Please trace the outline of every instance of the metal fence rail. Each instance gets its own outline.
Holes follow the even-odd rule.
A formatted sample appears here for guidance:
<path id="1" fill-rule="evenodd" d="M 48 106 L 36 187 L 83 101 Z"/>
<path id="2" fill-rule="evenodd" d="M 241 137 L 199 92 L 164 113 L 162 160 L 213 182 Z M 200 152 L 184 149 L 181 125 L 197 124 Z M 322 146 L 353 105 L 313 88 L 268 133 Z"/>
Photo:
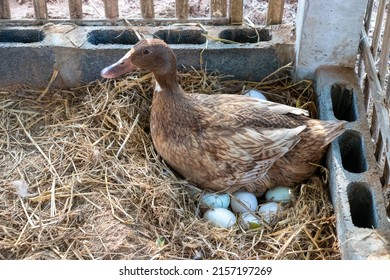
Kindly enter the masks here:
<path id="1" fill-rule="evenodd" d="M 126 18 L 127 21 L 141 24 L 150 23 L 159 24 L 179 22 L 201 22 L 201 23 L 234 25 L 243 23 L 243 0 L 210 0 L 210 12 L 208 17 L 202 18 L 193 18 L 189 17 L 189 4 L 188 0 L 175 0 L 176 10 L 175 17 L 167 19 L 159 18 L 155 16 L 154 8 L 155 4 L 155 0 L 140 0 L 140 10 L 142 17 L 141 19 L 131 18 Z M 95 20 L 87 19 L 83 19 L 83 7 L 82 0 L 69 0 L 69 18 L 64 20 L 53 19 L 49 18 L 46 0 L 33 0 L 34 12 L 34 19 L 17 20 L 12 18 L 12 14 L 10 8 L 9 0 L 0 0 L 0 23 L 12 23 L 16 25 L 39 24 L 44 24 L 50 22 L 71 22 L 82 25 L 93 25 L 112 24 L 119 25 L 124 21 L 120 17 L 120 7 L 117 0 L 104 0 L 105 18 Z M 269 0 L 267 16 L 267 24 L 271 25 L 280 24 L 282 20 L 284 8 L 284 0 Z"/>
<path id="2" fill-rule="evenodd" d="M 389 56 L 390 52 L 390 0 L 380 0 L 374 13 L 375 0 L 368 0 L 367 12 L 365 20 L 365 27 L 362 31 L 362 38 L 360 48 L 361 57 L 359 65 L 359 75 L 362 82 L 363 90 L 365 97 L 365 103 L 368 116 L 371 120 L 370 129 L 374 143 L 376 160 L 381 169 L 382 174 L 381 179 L 384 187 L 388 187 L 390 180 L 390 153 L 389 149 L 390 145 L 390 121 L 389 117 L 390 99 L 389 72 L 390 60 Z M 372 25 L 373 21 L 376 24 Z"/>

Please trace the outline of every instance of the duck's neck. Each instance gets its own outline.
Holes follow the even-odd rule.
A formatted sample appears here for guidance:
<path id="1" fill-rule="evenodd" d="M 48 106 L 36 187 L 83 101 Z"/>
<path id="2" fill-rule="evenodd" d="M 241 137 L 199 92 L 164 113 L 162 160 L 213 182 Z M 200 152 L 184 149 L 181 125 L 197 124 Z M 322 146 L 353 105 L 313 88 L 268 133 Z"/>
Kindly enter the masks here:
<path id="1" fill-rule="evenodd" d="M 177 94 L 181 93 L 181 89 L 179 83 L 178 85 L 176 70 L 168 73 L 154 73 L 154 76 L 156 80 L 156 87 L 155 89 L 157 94 L 160 92 L 162 92 L 170 94 Z"/>
<path id="2" fill-rule="evenodd" d="M 155 78 L 156 82 L 152 105 L 152 113 L 156 118 L 161 118 L 161 115 L 164 115 L 164 123 L 168 123 L 174 120 L 177 122 L 184 118 L 192 122 L 195 117 L 193 105 L 189 97 L 183 90 L 179 84 L 177 80 L 177 75 L 175 70 L 174 74 L 173 71 L 166 75 L 154 73 Z M 163 121 L 160 119 L 158 123 L 162 123 Z"/>

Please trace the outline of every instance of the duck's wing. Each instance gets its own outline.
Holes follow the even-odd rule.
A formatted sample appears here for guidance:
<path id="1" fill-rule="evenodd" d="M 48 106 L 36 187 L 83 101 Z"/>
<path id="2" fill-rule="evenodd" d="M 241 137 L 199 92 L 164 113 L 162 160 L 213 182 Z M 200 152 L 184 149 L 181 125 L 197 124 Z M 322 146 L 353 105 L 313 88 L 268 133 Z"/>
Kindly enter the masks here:
<path id="1" fill-rule="evenodd" d="M 264 100 L 252 97 L 228 94 L 222 95 L 213 95 L 195 94 L 190 97 L 196 102 L 194 103 L 199 105 L 210 110 L 215 113 L 221 112 L 224 114 L 243 115 L 250 118 L 251 116 L 258 118 L 258 114 L 262 113 L 262 114 L 266 113 L 278 115 L 294 114 L 295 115 L 309 116 L 309 112 L 306 110 L 282 104 Z"/>
<path id="2" fill-rule="evenodd" d="M 221 176 L 225 176 L 230 177 L 241 184 L 250 184 L 257 180 L 267 173 L 276 160 L 283 156 L 295 146 L 300 140 L 299 134 L 306 128 L 305 124 L 295 128 L 260 129 L 262 130 L 246 127 L 232 129 L 225 127 L 213 128 L 212 131 L 205 132 L 201 147 L 205 150 L 211 161 L 215 163 L 215 168 Z"/>

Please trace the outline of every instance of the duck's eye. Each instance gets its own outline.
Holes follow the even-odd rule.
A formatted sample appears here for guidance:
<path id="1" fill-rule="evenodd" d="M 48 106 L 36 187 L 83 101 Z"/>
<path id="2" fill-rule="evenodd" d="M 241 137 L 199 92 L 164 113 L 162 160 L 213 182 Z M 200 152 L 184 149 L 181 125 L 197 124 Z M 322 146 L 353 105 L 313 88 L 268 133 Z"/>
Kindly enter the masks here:
<path id="1" fill-rule="evenodd" d="M 151 52 L 147 49 L 145 49 L 144 51 L 143 49 L 143 54 L 146 55 L 150 53 Z"/>

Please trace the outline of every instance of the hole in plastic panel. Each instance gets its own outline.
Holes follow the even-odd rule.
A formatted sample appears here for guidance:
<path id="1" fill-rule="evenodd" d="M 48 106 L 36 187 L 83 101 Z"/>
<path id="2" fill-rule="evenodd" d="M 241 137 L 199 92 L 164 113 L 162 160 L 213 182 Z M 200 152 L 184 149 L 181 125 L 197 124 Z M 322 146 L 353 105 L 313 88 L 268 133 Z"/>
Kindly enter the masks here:
<path id="1" fill-rule="evenodd" d="M 44 32 L 41 30 L 29 29 L 20 30 L 22 29 L 7 29 L 3 30 L 0 30 L 0 42 L 5 43 L 7 42 L 12 43 L 33 43 L 42 41 L 45 37 Z"/>
<path id="2" fill-rule="evenodd" d="M 378 227 L 374 212 L 373 201 L 372 193 L 367 186 L 361 183 L 355 183 L 355 182 L 348 185 L 347 190 L 348 197 L 350 208 L 351 215 L 353 224 L 357 227 L 364 228 L 376 228 Z"/>
<path id="3" fill-rule="evenodd" d="M 206 41 L 206 37 L 202 35 L 202 31 L 200 30 L 193 30 L 189 29 L 181 30 L 168 29 L 166 30 L 160 30 L 154 33 L 154 36 L 164 41 L 168 44 L 204 44 Z"/>
<path id="4" fill-rule="evenodd" d="M 272 39 L 271 35 L 270 30 L 266 29 L 261 29 L 245 28 L 243 29 L 227 29 L 219 33 L 219 38 L 226 40 L 235 42 L 240 43 L 256 43 L 262 41 L 268 41 Z"/>
<path id="5" fill-rule="evenodd" d="M 344 120 L 350 122 L 356 121 L 357 117 L 357 113 L 356 100 L 353 89 L 349 85 L 333 84 L 331 90 L 331 96 L 334 114 L 336 118 L 340 120 Z"/>
<path id="6" fill-rule="evenodd" d="M 354 173 L 361 173 L 367 171 L 367 167 L 368 168 L 365 156 L 365 150 L 364 143 L 362 137 L 360 133 L 356 131 L 348 130 L 341 135 L 338 139 L 339 143 L 341 159 L 342 159 L 342 164 L 345 170 Z"/>
<path id="7" fill-rule="evenodd" d="M 139 41 L 137 36 L 136 36 L 135 32 L 127 30 L 94 30 L 90 32 L 89 31 L 87 38 L 88 42 L 94 45 L 105 44 L 112 44 L 133 45 L 135 44 Z"/>

